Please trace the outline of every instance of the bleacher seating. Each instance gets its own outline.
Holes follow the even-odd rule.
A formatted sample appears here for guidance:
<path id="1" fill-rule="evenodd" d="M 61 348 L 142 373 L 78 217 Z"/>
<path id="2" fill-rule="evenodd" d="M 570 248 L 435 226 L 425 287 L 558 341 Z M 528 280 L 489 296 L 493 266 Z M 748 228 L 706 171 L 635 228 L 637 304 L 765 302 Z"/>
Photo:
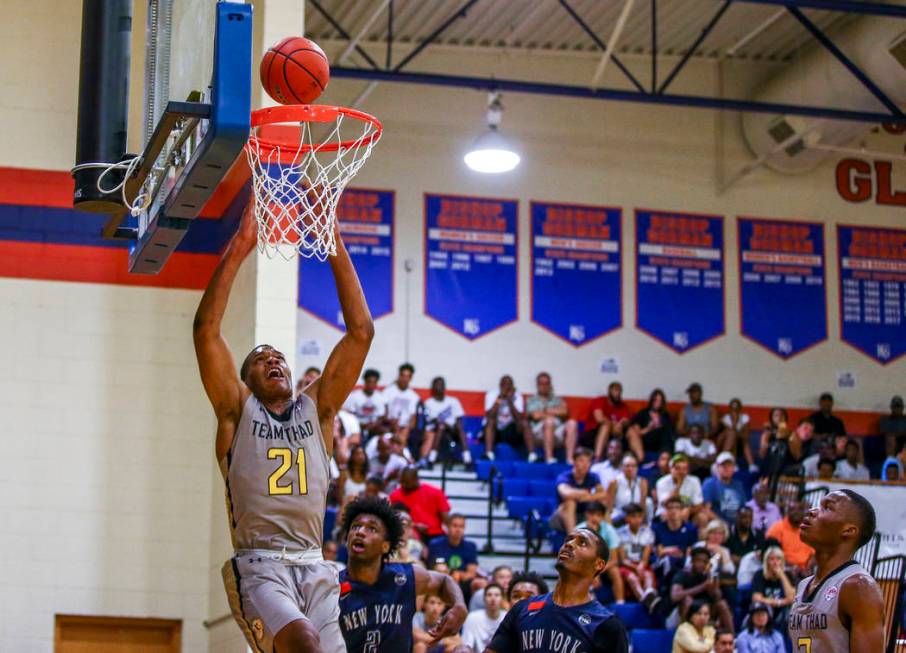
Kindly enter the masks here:
<path id="1" fill-rule="evenodd" d="M 632 653 L 670 653 L 672 649 L 672 645 L 674 634 L 674 630 L 652 629 L 636 629 L 631 632 L 630 640 Z"/>

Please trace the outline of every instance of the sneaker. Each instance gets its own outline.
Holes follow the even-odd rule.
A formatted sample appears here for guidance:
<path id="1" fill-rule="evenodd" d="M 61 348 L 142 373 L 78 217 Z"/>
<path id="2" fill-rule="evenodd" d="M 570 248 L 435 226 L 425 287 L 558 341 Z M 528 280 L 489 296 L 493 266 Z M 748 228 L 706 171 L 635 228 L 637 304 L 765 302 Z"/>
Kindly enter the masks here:
<path id="1" fill-rule="evenodd" d="M 428 461 L 433 464 L 437 460 L 438 456 L 438 454 L 436 450 L 432 450 L 431 452 L 430 450 L 428 457 Z"/>
<path id="2" fill-rule="evenodd" d="M 533 451 L 528 454 L 527 460 L 529 463 L 533 463 L 537 461 L 539 458 L 538 454 Z"/>
<path id="3" fill-rule="evenodd" d="M 464 465 L 470 465 L 472 462 L 472 458 L 470 453 L 468 450 L 464 450 L 462 454 L 462 461 Z"/>
<path id="4" fill-rule="evenodd" d="M 485 459 L 492 461 L 496 460 L 495 459 L 495 455 L 493 451 L 487 451 L 485 454 Z"/>
<path id="5" fill-rule="evenodd" d="M 558 462 L 559 461 L 555 458 L 550 458 L 546 460 L 547 465 L 548 464 L 557 464 Z"/>

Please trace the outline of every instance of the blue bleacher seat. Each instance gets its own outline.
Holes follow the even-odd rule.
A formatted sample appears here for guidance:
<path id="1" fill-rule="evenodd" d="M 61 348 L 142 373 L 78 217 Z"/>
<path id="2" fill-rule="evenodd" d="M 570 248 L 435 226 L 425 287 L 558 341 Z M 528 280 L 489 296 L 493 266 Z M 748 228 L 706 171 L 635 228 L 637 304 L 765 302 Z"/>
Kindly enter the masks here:
<path id="1" fill-rule="evenodd" d="M 509 517 L 516 519 L 522 519 L 527 516 L 530 511 L 538 508 L 538 499 L 526 496 L 506 496 L 506 503 Z"/>
<path id="2" fill-rule="evenodd" d="M 626 603 L 622 604 L 616 604 L 608 606 L 618 617 L 622 621 L 626 628 L 631 630 L 638 629 L 655 629 L 661 625 L 656 618 L 649 614 L 643 605 L 639 603 Z M 602 582 L 602 586 L 608 584 Z"/>
<path id="3" fill-rule="evenodd" d="M 528 481 L 528 487 L 530 496 L 554 500 L 557 501 L 557 492 L 555 484 L 550 480 L 532 480 Z"/>
<path id="4" fill-rule="evenodd" d="M 508 499 L 513 496 L 522 497 L 528 497 L 531 495 L 529 482 L 527 479 L 521 478 L 504 477 L 503 482 L 503 495 Z"/>
<path id="5" fill-rule="evenodd" d="M 540 474 L 544 473 L 544 465 L 536 463 L 530 463 L 522 461 L 514 461 L 512 465 L 512 475 L 517 478 L 530 479 L 535 479 L 542 478 Z"/>
<path id="6" fill-rule="evenodd" d="M 495 445 L 494 449 L 495 451 L 495 456 L 498 461 L 517 461 L 523 459 L 523 455 L 511 446 L 505 443 L 500 443 Z"/>
<path id="7" fill-rule="evenodd" d="M 631 634 L 631 645 L 633 653 L 671 653 L 674 634 L 674 630 L 646 629 L 634 629 Z"/>
<path id="8" fill-rule="evenodd" d="M 337 518 L 337 508 L 329 507 L 326 510 L 323 526 L 323 532 L 326 539 L 331 539 L 333 535 L 333 531 L 335 527 Z"/>
<path id="9" fill-rule="evenodd" d="M 490 469 L 495 466 L 498 471 L 505 478 L 513 476 L 512 471 L 512 463 L 508 461 L 495 461 L 481 460 L 476 462 L 476 472 L 478 480 L 487 481 L 490 477 Z"/>

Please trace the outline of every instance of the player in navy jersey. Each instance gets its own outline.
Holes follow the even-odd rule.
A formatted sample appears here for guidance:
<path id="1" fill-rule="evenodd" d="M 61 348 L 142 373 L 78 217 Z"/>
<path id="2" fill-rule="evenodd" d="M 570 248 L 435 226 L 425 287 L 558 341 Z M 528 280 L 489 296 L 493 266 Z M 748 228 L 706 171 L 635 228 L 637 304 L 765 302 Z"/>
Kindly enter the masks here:
<path id="1" fill-rule="evenodd" d="M 609 548 L 598 533 L 584 527 L 575 529 L 568 535 L 558 554 L 556 565 L 559 578 L 552 592 L 520 601 L 510 609 L 484 653 L 627 653 L 628 641 L 624 626 L 612 612 L 590 596 L 590 589 L 594 579 L 604 571 L 609 557 Z"/>
<path id="2" fill-rule="evenodd" d="M 361 497 L 352 501 L 342 514 L 348 553 L 348 567 L 340 573 L 340 625 L 348 653 L 408 653 L 412 650 L 413 626 L 417 596 L 437 595 L 451 608 L 430 632 L 435 642 L 458 633 L 468 613 L 461 591 L 452 577 L 406 563 L 391 563 L 386 560 L 402 543 L 404 535 L 403 521 L 386 500 L 373 497 Z"/>

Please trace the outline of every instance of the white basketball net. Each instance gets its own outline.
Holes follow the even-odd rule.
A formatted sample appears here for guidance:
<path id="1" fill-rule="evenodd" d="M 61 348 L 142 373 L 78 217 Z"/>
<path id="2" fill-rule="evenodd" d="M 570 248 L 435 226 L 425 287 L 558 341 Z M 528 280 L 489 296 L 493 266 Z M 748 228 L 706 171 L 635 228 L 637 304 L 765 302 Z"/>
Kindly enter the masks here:
<path id="1" fill-rule="evenodd" d="M 254 129 L 246 150 L 252 174 L 259 249 L 271 259 L 276 253 L 289 260 L 298 255 L 323 261 L 336 254 L 335 226 L 337 205 L 344 189 L 365 162 L 379 139 L 379 126 L 371 122 L 349 117 L 340 112 L 334 123 L 312 122 L 289 123 L 299 134 L 298 145 L 278 146 L 258 141 L 258 129 Z M 328 130 L 327 136 L 315 136 L 312 131 Z M 346 136 L 340 132 L 346 124 Z"/>

